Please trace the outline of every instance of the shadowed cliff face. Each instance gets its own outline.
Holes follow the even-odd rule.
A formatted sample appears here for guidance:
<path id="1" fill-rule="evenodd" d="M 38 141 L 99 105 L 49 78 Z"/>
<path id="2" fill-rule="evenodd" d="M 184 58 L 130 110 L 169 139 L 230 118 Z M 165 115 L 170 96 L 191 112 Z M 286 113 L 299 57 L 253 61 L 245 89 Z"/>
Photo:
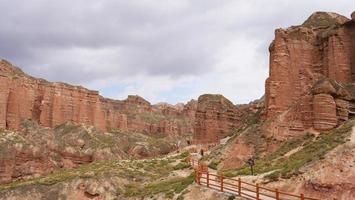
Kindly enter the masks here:
<path id="1" fill-rule="evenodd" d="M 270 73 L 269 77 L 266 81 L 265 101 L 266 111 L 265 115 L 267 119 L 277 118 L 279 122 L 271 124 L 268 129 L 281 137 L 288 137 L 288 135 L 311 128 L 319 130 L 328 130 L 335 127 L 347 118 L 349 107 L 351 108 L 355 97 L 344 97 L 344 95 L 332 94 L 327 91 L 323 93 L 312 93 L 312 88 L 316 86 L 320 80 L 328 79 L 334 85 L 341 90 L 345 90 L 347 85 L 351 85 L 355 80 L 355 22 L 343 16 L 333 13 L 317 12 L 310 16 L 301 26 L 295 26 L 285 29 L 277 29 L 275 32 L 275 38 L 270 47 Z"/>

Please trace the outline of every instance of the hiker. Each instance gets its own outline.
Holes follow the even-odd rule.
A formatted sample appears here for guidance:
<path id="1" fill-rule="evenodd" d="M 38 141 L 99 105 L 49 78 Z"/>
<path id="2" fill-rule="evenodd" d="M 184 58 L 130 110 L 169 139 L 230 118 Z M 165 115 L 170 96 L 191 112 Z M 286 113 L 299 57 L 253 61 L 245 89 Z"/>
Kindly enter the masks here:
<path id="1" fill-rule="evenodd" d="M 204 154 L 204 152 L 202 148 L 200 151 L 200 155 L 203 156 Z"/>

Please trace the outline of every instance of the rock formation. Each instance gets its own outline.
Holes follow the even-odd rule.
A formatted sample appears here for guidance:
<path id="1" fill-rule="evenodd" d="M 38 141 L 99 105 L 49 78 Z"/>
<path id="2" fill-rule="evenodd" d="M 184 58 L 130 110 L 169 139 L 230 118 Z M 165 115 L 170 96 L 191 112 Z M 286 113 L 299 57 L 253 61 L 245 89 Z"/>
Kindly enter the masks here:
<path id="1" fill-rule="evenodd" d="M 207 95 L 202 95 L 198 98 L 196 114 L 195 123 L 194 140 L 198 143 L 214 143 L 219 142 L 219 140 L 227 136 L 232 134 L 232 129 L 236 128 L 237 118 L 237 110 L 233 103 L 221 95 L 205 94 Z"/>
<path id="2" fill-rule="evenodd" d="M 235 105 L 230 101 L 222 95 L 215 94 L 204 94 L 199 97 L 197 102 L 192 102 L 188 103 L 185 107 L 189 107 L 189 104 L 197 108 L 189 110 L 196 110 L 194 119 L 195 123 L 194 128 L 194 143 L 220 143 L 220 140 L 229 136 L 233 135 L 238 130 L 245 128 L 251 124 L 256 123 L 258 117 L 261 111 L 264 106 L 264 102 L 263 98 L 249 103 L 250 104 Z"/>
<path id="3" fill-rule="evenodd" d="M 94 126 L 104 131 L 108 130 L 117 129 L 139 131 L 151 134 L 163 133 L 168 134 L 180 134 L 191 133 L 193 124 L 188 117 L 195 112 L 188 107 L 180 108 L 169 106 L 161 107 L 153 105 L 141 97 L 131 95 L 125 100 L 121 101 L 104 98 L 96 91 L 89 90 L 79 86 L 74 86 L 63 83 L 52 83 L 42 79 L 37 79 L 29 76 L 5 60 L 0 60 L 0 128 L 5 128 L 19 130 L 21 122 L 26 119 L 31 119 L 46 127 L 55 127 L 66 122 L 76 122 Z"/>
<path id="4" fill-rule="evenodd" d="M 349 97 L 346 93 L 347 85 L 351 85 L 355 80 L 355 22 L 335 13 L 317 12 L 311 15 L 301 26 L 293 26 L 287 29 L 277 29 L 275 32 L 275 38 L 270 47 L 270 70 L 269 77 L 266 81 L 265 92 L 265 115 L 266 119 L 278 119 L 268 127 L 269 131 L 275 133 L 281 137 L 291 135 L 297 132 L 312 128 L 319 130 L 329 130 L 348 118 L 349 107 L 354 103 L 354 96 Z M 312 88 L 319 87 L 319 81 L 327 79 L 323 85 L 328 91 L 322 91 L 312 92 Z M 331 91 L 335 89 L 340 91 Z"/>
<path id="5" fill-rule="evenodd" d="M 141 97 L 130 94 L 126 100 L 115 100 L 102 97 L 97 91 L 93 91 L 79 86 L 74 86 L 63 83 L 54 83 L 41 79 L 37 79 L 29 76 L 5 60 L 0 60 L 0 86 L 1 90 L 0 97 L 0 128 L 17 130 L 21 129 L 21 122 L 29 118 L 43 126 L 53 128 L 61 124 L 68 122 L 75 122 L 94 126 L 103 131 L 110 131 L 118 129 L 122 130 L 133 131 L 149 134 L 182 135 L 191 134 L 195 132 L 195 142 L 200 143 L 218 142 L 222 138 L 228 136 L 235 128 L 240 127 L 240 117 L 246 109 L 243 108 L 239 109 L 228 100 L 220 95 L 202 95 L 198 101 L 192 100 L 185 105 L 179 104 L 175 106 L 164 103 L 153 105 Z"/>

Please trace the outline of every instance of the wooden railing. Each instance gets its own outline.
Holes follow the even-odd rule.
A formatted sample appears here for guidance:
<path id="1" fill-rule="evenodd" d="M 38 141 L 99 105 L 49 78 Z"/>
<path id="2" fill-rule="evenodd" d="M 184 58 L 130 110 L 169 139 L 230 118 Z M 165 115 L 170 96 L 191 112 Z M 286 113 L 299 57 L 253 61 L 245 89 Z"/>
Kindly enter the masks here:
<path id="1" fill-rule="evenodd" d="M 253 200 L 320 200 L 320 199 L 308 197 L 303 194 L 292 194 L 278 190 L 279 189 L 272 189 L 260 186 L 259 184 L 253 184 L 242 181 L 241 178 L 230 178 L 219 175 L 208 171 L 207 165 L 203 164 L 189 156 L 190 163 L 195 170 L 195 182 L 200 185 L 223 192 Z"/>
<path id="2" fill-rule="evenodd" d="M 196 169 L 196 181 L 199 185 L 203 185 L 213 189 L 219 190 L 222 192 L 224 192 L 239 196 L 244 197 L 251 199 L 262 200 L 267 200 L 271 199 L 276 200 L 289 200 L 293 199 L 306 200 L 317 200 L 319 199 L 304 196 L 303 194 L 296 195 L 280 191 L 277 189 L 271 189 L 263 187 L 258 184 L 252 184 L 242 181 L 241 178 L 230 178 L 208 172 L 202 172 Z"/>

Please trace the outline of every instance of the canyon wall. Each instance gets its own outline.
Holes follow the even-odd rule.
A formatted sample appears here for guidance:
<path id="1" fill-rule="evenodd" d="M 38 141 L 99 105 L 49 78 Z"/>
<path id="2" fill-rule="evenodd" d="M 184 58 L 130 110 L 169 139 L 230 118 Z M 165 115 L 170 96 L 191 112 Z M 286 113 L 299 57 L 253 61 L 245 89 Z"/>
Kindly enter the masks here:
<path id="1" fill-rule="evenodd" d="M 240 119 L 243 112 L 227 99 L 221 95 L 203 95 L 199 97 L 198 101 L 194 100 L 189 101 L 186 105 L 182 104 L 178 104 L 174 106 L 166 103 L 161 103 L 153 105 L 141 97 L 130 94 L 126 100 L 115 100 L 101 97 L 97 91 L 89 90 L 80 86 L 74 86 L 63 83 L 53 83 L 42 79 L 38 79 L 27 75 L 18 68 L 4 60 L 0 60 L 0 128 L 16 130 L 21 129 L 21 123 L 25 120 L 30 119 L 43 126 L 53 128 L 66 122 L 75 122 L 94 126 L 103 131 L 114 131 L 118 129 L 132 131 L 137 131 L 142 133 L 151 134 L 182 135 L 190 136 L 194 135 L 193 139 L 195 143 L 216 143 L 221 139 L 231 134 L 233 130 L 240 127 L 241 124 Z"/>
<path id="2" fill-rule="evenodd" d="M 311 128 L 322 131 L 333 128 L 343 121 L 347 119 L 354 100 L 352 93 L 351 86 L 355 79 L 355 21 L 334 13 L 320 12 L 316 12 L 309 17 L 301 26 L 295 26 L 285 29 L 277 29 L 275 32 L 275 39 L 271 44 L 269 49 L 270 53 L 270 70 L 268 79 L 266 80 L 265 93 L 265 118 L 274 120 L 274 122 L 269 124 L 268 129 L 275 134 L 286 137 L 298 132 Z M 315 92 L 315 87 L 324 87 L 318 84 L 328 85 L 324 91 L 319 90 Z M 334 87 L 332 92 L 328 87 Z"/>
<path id="3" fill-rule="evenodd" d="M 195 143 L 214 143 L 219 142 L 219 140 L 229 135 L 231 135 L 231 131 L 236 127 L 237 118 L 236 117 L 236 107 L 227 99 L 221 95 L 214 95 L 209 94 L 205 95 L 202 95 L 198 98 L 195 123 L 194 140 L 198 142 Z"/>
<path id="4" fill-rule="evenodd" d="M 252 123 L 253 119 L 258 111 L 263 107 L 263 100 L 259 100 L 243 105 L 235 105 L 230 101 L 222 95 L 214 94 L 204 94 L 199 97 L 197 102 L 196 107 L 194 131 L 194 143 L 220 143 L 220 140 L 229 136 L 233 135 L 236 131 L 246 127 L 248 124 Z"/>
<path id="5" fill-rule="evenodd" d="M 193 130 L 193 124 L 188 116 L 194 115 L 194 110 L 189 109 L 190 104 L 184 109 L 184 105 L 175 107 L 170 105 L 160 106 L 156 105 L 152 105 L 147 101 L 140 97 L 131 95 L 125 100 L 121 101 L 103 98 L 97 91 L 89 90 L 80 86 L 74 86 L 63 83 L 54 83 L 41 79 L 37 79 L 27 75 L 18 68 L 4 60 L 0 60 L 0 128 L 5 128 L 17 130 L 21 128 L 22 121 L 26 119 L 31 119 L 46 127 L 55 127 L 66 122 L 71 122 L 82 123 L 88 125 L 92 125 L 104 131 L 108 130 L 117 129 L 139 131 L 151 134 L 163 133 L 168 134 L 191 134 Z"/>

